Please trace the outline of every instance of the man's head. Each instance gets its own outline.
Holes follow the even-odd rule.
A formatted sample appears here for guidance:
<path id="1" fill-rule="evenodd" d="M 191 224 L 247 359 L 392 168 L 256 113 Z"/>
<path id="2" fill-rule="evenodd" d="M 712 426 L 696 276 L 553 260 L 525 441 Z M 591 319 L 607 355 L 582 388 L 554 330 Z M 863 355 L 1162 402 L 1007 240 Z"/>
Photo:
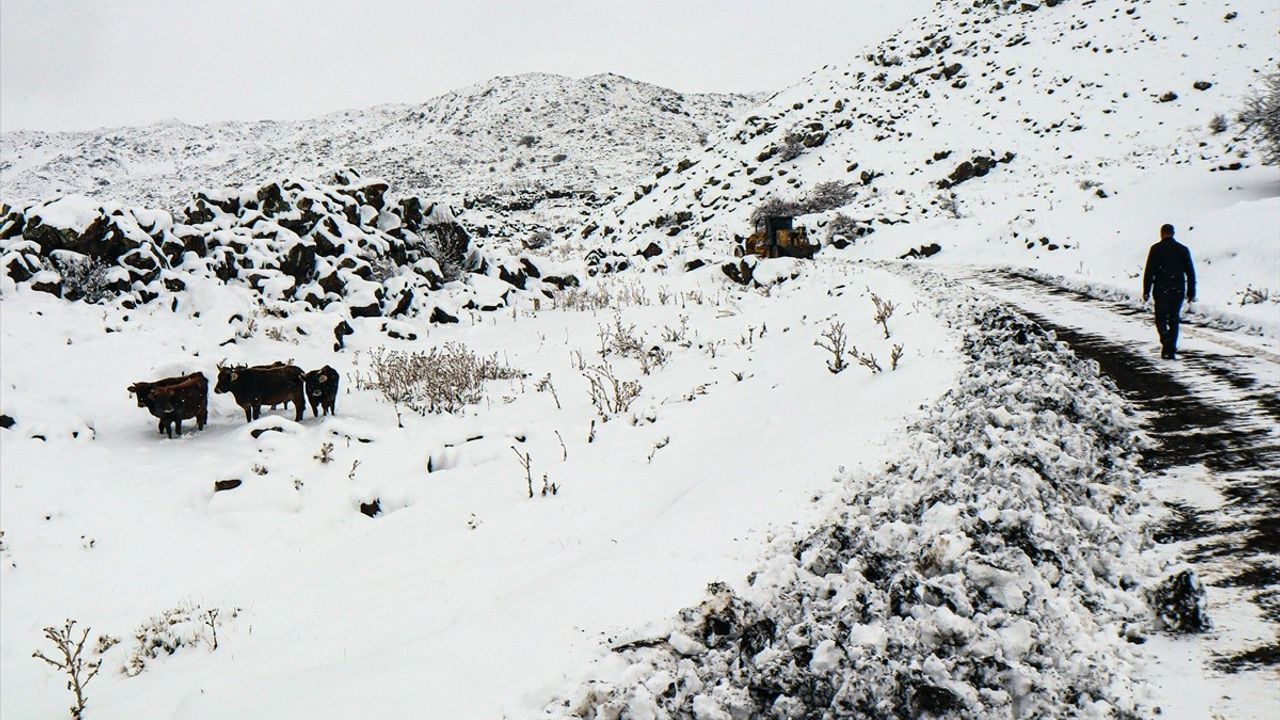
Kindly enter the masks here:
<path id="1" fill-rule="evenodd" d="M 1175 229 L 1173 225 L 1169 224 L 1163 224 L 1160 229 L 1160 235 L 1162 239 L 1166 238 L 1170 238 L 1174 237 Z"/>

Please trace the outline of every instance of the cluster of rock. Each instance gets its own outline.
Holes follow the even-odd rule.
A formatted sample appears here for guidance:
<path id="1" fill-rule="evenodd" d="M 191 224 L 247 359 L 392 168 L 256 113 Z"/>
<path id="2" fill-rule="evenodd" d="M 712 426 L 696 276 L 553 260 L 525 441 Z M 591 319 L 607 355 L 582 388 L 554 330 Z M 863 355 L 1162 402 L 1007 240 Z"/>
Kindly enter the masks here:
<path id="1" fill-rule="evenodd" d="M 516 294 L 577 283 L 573 276 L 546 276 L 533 259 L 475 247 L 469 234 L 447 206 L 414 196 L 392 198 L 387 183 L 347 171 L 336 174 L 328 184 L 285 179 L 246 189 L 197 192 L 177 218 L 167 212 L 103 204 L 76 195 L 19 207 L 0 205 L 0 266 L 6 288 L 25 286 L 71 300 L 97 301 L 116 298 L 129 307 L 185 290 L 193 278 L 209 278 L 253 289 L 263 300 L 304 301 L 315 309 L 344 304 L 352 317 L 425 315 L 436 321 L 448 321 L 459 308 L 489 310 L 508 305 Z M 431 295 L 448 287 L 449 308 L 440 308 Z"/>

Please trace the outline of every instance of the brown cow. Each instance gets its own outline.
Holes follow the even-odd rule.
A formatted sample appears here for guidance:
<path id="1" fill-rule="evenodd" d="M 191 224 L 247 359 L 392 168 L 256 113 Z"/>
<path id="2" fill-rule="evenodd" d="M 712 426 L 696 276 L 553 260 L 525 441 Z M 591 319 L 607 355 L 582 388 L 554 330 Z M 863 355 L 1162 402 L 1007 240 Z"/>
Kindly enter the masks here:
<path id="1" fill-rule="evenodd" d="M 163 385 L 153 388 L 149 402 L 149 409 L 159 420 L 160 424 L 168 437 L 173 438 L 171 427 L 180 437 L 182 432 L 182 419 L 195 418 L 198 430 L 202 430 L 207 422 L 207 405 L 208 383 L 203 374 L 196 373 L 177 383 Z"/>
<path id="2" fill-rule="evenodd" d="M 203 379 L 207 386 L 207 381 L 202 373 L 194 373 L 186 375 L 171 377 L 151 382 L 139 381 L 129 386 L 126 390 L 136 396 L 137 406 L 141 408 L 149 408 L 151 398 L 155 388 L 180 383 L 195 378 Z M 158 425 L 158 432 L 163 434 L 166 430 L 163 420 Z"/>
<path id="3" fill-rule="evenodd" d="M 232 393 L 236 403 L 244 410 L 247 423 L 261 416 L 261 406 L 291 401 L 295 407 L 296 421 L 302 421 L 304 412 L 304 372 L 296 366 L 277 363 L 267 366 L 245 367 L 219 367 L 215 393 Z"/>

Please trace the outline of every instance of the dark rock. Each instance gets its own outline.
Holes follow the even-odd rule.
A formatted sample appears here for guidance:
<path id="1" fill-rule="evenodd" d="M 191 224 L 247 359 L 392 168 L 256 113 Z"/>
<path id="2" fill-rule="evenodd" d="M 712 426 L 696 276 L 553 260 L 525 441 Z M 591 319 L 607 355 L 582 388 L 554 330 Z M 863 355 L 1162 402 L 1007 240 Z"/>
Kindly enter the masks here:
<path id="1" fill-rule="evenodd" d="M 938 243 L 932 243 L 927 245 L 923 245 L 918 248 L 913 248 L 903 255 L 898 259 L 917 259 L 930 257 L 940 252 L 942 248 Z"/>
<path id="2" fill-rule="evenodd" d="M 379 498 L 377 498 L 367 503 L 360 503 L 359 508 L 361 513 L 371 518 L 380 515 L 382 511 Z"/>
<path id="3" fill-rule="evenodd" d="M 6 415 L 0 415 L 0 428 L 6 429 L 10 429 L 16 424 L 16 420 L 12 416 Z"/>
<path id="4" fill-rule="evenodd" d="M 31 283 L 31 288 L 36 291 L 49 293 L 58 297 L 62 297 L 63 285 L 61 278 L 56 281 L 39 281 Z"/>
<path id="5" fill-rule="evenodd" d="M 579 287 L 579 281 L 577 277 L 572 275 L 567 275 L 563 276 L 547 276 L 543 278 L 544 282 L 562 290 L 567 287 Z"/>
<path id="6" fill-rule="evenodd" d="M 225 480 L 214 481 L 214 489 L 215 493 L 218 492 L 231 490 L 239 487 L 243 482 L 239 479 L 229 479 Z"/>
<path id="7" fill-rule="evenodd" d="M 458 318 L 451 315 L 440 308 L 436 306 L 433 310 L 429 318 L 429 322 L 441 324 L 450 324 L 459 322 Z"/>
<path id="8" fill-rule="evenodd" d="M 653 242 L 650 242 L 646 247 L 637 253 L 647 259 L 650 259 L 662 254 L 663 250 L 660 246 Z"/>
<path id="9" fill-rule="evenodd" d="M 684 268 L 686 272 L 692 271 L 702 267 L 706 265 L 705 261 L 699 259 L 695 259 L 688 262 L 686 262 Z"/>
<path id="10" fill-rule="evenodd" d="M 1148 592 L 1148 602 L 1155 614 L 1159 626 L 1174 633 L 1195 633 L 1208 629 L 1211 625 L 1204 606 L 1205 594 L 1203 586 L 1193 571 L 1185 570 L 1169 577 Z"/>
<path id="11" fill-rule="evenodd" d="M 376 302 L 365 306 L 355 306 L 350 308 L 350 313 L 353 318 L 359 318 L 380 317 L 382 313 L 381 304 Z"/>
<path id="12" fill-rule="evenodd" d="M 407 289 L 401 296 L 397 304 L 390 314 L 391 317 L 398 317 L 405 314 L 412 306 L 415 295 L 413 289 Z"/>
<path id="13" fill-rule="evenodd" d="M 514 272 L 510 271 L 504 266 L 499 266 L 499 279 L 520 289 L 525 289 L 527 279 L 527 275 L 523 271 L 519 270 Z"/>
<path id="14" fill-rule="evenodd" d="M 748 285 L 752 282 L 753 278 L 754 265 L 747 263 L 744 259 L 736 262 L 727 262 L 720 266 L 725 275 L 735 282 L 741 285 Z"/>
<path id="15" fill-rule="evenodd" d="M 959 698 L 951 691 L 940 687 L 929 685 L 919 685 L 912 690 L 910 703 L 912 710 L 912 717 L 918 717 L 929 715 L 942 716 L 962 708 Z"/>
<path id="16" fill-rule="evenodd" d="M 282 426 L 269 426 L 267 427 L 257 428 L 251 431 L 251 436 L 255 439 L 268 432 L 283 432 L 284 430 Z"/>
<path id="17" fill-rule="evenodd" d="M 1178 95 L 1172 91 L 1168 91 L 1160 96 L 1158 100 L 1160 103 L 1170 102 L 1178 99 Z"/>
<path id="18" fill-rule="evenodd" d="M 534 263 L 527 258 L 523 257 L 519 259 L 525 274 L 528 276 L 536 279 L 541 277 L 541 273 Z"/>
<path id="19" fill-rule="evenodd" d="M 1206 81 L 1197 81 L 1193 83 L 1193 88 L 1197 90 L 1203 91 L 1208 89 L 1212 87 L 1213 83 Z"/>

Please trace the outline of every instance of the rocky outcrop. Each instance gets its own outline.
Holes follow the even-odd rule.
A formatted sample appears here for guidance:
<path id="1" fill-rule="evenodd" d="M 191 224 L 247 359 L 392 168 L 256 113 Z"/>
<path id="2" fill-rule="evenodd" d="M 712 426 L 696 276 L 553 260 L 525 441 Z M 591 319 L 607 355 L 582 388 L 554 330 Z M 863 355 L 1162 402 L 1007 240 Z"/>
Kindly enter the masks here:
<path id="1" fill-rule="evenodd" d="M 545 292 L 537 260 L 474 248 L 470 235 L 447 206 L 414 196 L 388 199 L 388 184 L 345 170 L 325 184 L 285 179 L 250 188 L 195 193 L 176 219 L 168 213 L 99 203 L 76 195 L 20 207 L 0 206 L 0 267 L 6 287 L 21 285 L 75 300 L 94 302 L 112 298 L 135 305 L 185 291 L 194 278 L 215 278 L 224 283 L 249 287 L 264 300 L 303 301 L 317 309 L 341 302 L 353 317 L 418 315 L 441 318 L 450 313 L 437 308 L 431 296 L 449 283 L 454 294 L 472 295 L 449 306 L 501 307 L 516 296 L 507 291 Z M 473 276 L 491 276 L 483 282 L 468 279 Z"/>

